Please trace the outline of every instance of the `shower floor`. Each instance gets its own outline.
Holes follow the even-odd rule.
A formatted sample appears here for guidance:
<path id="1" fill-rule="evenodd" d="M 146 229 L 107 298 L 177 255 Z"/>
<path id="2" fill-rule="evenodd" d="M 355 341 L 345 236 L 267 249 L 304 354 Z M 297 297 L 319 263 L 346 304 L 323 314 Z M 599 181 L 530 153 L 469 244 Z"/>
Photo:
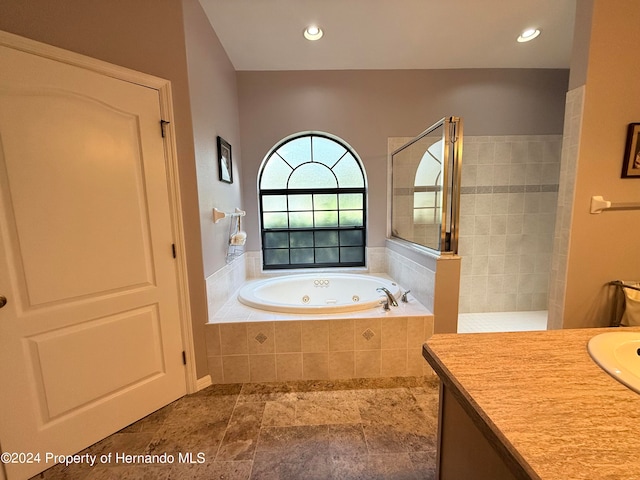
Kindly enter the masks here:
<path id="1" fill-rule="evenodd" d="M 472 313 L 463 313 L 458 315 L 458 333 L 502 332 L 519 331 L 546 330 L 548 313 L 545 309 L 544 311 L 504 312 Z"/>

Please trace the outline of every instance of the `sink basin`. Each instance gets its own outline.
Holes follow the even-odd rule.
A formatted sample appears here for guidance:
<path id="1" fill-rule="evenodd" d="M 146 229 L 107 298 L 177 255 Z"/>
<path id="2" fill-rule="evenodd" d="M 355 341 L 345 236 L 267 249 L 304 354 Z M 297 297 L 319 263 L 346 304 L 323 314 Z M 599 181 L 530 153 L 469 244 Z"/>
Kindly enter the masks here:
<path id="1" fill-rule="evenodd" d="M 616 379 L 634 391 L 640 394 L 640 332 L 628 332 L 620 331 L 600 334 L 591 338 L 588 343 L 588 351 L 593 360 L 608 373 Z"/>

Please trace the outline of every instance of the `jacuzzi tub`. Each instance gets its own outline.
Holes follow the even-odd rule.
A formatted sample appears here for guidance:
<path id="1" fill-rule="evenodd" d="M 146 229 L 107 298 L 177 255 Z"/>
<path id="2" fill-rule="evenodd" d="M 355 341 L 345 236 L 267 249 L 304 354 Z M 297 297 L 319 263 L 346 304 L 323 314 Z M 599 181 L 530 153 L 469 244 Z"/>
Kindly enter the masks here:
<path id="1" fill-rule="evenodd" d="M 400 290 L 399 286 L 391 280 L 380 277 L 369 275 L 337 273 L 319 273 L 317 274 L 297 274 L 250 281 L 241 288 L 238 294 L 238 300 L 243 304 L 263 310 L 286 313 L 310 313 L 314 314 L 347 312 L 370 309 L 379 306 L 381 301 L 386 299 L 386 295 L 375 289 L 382 287 L 388 289 L 399 301 Z"/>

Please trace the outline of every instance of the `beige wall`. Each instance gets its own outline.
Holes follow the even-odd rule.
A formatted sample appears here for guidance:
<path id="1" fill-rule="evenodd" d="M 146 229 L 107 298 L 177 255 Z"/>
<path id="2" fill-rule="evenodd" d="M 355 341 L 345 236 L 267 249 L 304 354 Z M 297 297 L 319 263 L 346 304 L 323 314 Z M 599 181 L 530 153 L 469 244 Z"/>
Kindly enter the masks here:
<path id="1" fill-rule="evenodd" d="M 196 356 L 196 369 L 199 377 L 207 374 L 208 370 L 203 330 L 207 317 L 201 243 L 192 122 L 191 118 L 182 7 L 182 2 L 173 0 L 55 0 L 1 0 L 0 5 L 0 29 L 29 38 L 163 78 L 171 81 L 174 102 L 175 128 L 182 198 L 182 211 L 184 220 L 192 318 Z"/>
<path id="2" fill-rule="evenodd" d="M 567 328 L 608 325 L 610 319 L 605 284 L 613 279 L 640 280 L 640 215 L 638 211 L 608 211 L 595 216 L 589 213 L 590 197 L 597 194 L 614 202 L 640 202 L 640 179 L 620 179 L 625 144 L 627 124 L 640 121 L 640 67 L 634 47 L 640 46 L 640 3 L 636 0 L 594 0 L 589 54 L 580 140 L 568 262 L 567 281 L 563 326 Z"/>
<path id="3" fill-rule="evenodd" d="M 561 134 L 562 130 L 565 94 L 567 89 L 568 70 L 496 70 L 474 69 L 470 70 L 260 72 L 238 72 L 243 161 L 243 198 L 247 213 L 248 250 L 260 250 L 256 190 L 257 174 L 261 163 L 270 148 L 281 139 L 293 133 L 308 130 L 321 130 L 337 135 L 350 144 L 361 157 L 367 171 L 369 192 L 369 221 L 368 246 L 384 246 L 386 231 L 386 187 L 387 137 L 415 136 L 443 116 L 456 115 L 464 117 L 466 135 Z"/>
<path id="4" fill-rule="evenodd" d="M 195 151 L 204 273 L 205 279 L 224 266 L 228 243 L 229 219 L 225 219 L 214 225 L 212 219 L 212 209 L 216 206 L 219 210 L 233 212 L 235 207 L 242 208 L 240 186 L 242 182 L 238 98 L 235 70 L 197 0 L 183 0 L 189 84 Z M 220 136 L 232 145 L 233 184 L 219 182 L 216 136 Z"/>
<path id="5" fill-rule="evenodd" d="M 586 81 L 587 70 L 589 59 L 589 50 L 591 29 L 593 6 L 593 0 L 580 0 L 576 5 L 573 43 L 570 67 L 569 90 L 572 90 L 583 85 Z"/>

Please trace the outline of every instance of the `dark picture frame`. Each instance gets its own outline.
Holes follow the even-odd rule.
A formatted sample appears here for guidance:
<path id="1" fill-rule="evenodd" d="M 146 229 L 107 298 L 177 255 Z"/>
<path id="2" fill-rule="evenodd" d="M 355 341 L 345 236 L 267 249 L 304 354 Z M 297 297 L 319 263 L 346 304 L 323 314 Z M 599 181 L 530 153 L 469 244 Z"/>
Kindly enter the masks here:
<path id="1" fill-rule="evenodd" d="M 231 145 L 221 137 L 217 135 L 218 163 L 219 177 L 219 181 L 231 184 L 233 183 L 232 160 L 232 154 Z"/>
<path id="2" fill-rule="evenodd" d="M 640 123 L 632 123 L 628 125 L 626 146 L 621 178 L 640 178 Z"/>

